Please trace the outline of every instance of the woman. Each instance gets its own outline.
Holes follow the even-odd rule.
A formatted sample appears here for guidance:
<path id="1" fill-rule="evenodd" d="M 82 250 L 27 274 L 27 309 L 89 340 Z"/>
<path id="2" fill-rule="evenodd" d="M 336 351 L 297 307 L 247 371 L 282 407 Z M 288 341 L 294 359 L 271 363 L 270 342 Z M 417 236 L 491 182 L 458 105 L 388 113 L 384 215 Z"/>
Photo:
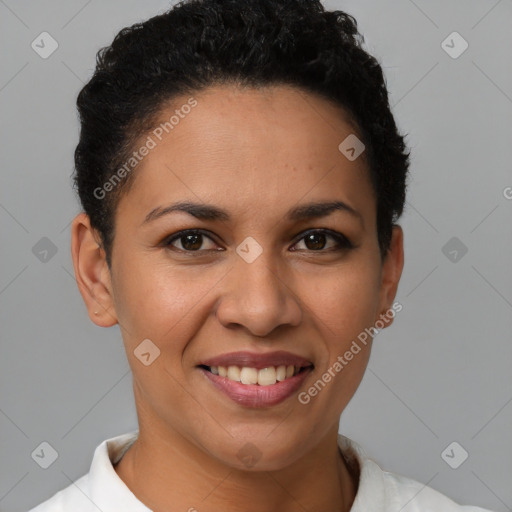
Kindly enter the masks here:
<path id="1" fill-rule="evenodd" d="M 92 321 L 103 328 L 119 324 L 132 374 L 140 430 L 104 441 L 96 450 L 89 473 L 33 510 L 38 511 L 299 511 L 475 511 L 483 509 L 461 506 L 420 483 L 382 470 L 354 442 L 338 434 L 339 418 L 363 378 L 375 332 L 389 325 L 402 306 L 394 300 L 403 265 L 403 233 L 396 223 L 404 206 L 409 155 L 390 111 L 384 79 L 378 62 L 363 50 L 355 20 L 344 12 L 326 12 L 318 0 L 193 0 L 179 4 L 166 13 L 121 31 L 110 46 L 99 53 L 96 72 L 77 98 L 82 130 L 75 156 L 77 188 L 84 211 L 72 221 L 72 252 L 76 279 Z"/>

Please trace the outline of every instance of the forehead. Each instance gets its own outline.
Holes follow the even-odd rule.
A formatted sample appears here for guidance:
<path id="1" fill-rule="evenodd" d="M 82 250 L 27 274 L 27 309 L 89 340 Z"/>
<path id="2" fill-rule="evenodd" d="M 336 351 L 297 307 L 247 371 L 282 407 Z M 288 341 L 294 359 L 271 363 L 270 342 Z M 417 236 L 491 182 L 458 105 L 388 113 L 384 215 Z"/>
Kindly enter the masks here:
<path id="1" fill-rule="evenodd" d="M 357 132 L 342 108 L 327 100 L 298 89 L 286 86 L 276 86 L 256 89 L 222 85 L 209 88 L 198 93 L 177 98 L 163 109 L 154 129 L 143 137 L 143 143 L 151 139 L 153 147 L 137 166 L 132 187 L 119 204 L 118 212 L 142 216 L 150 209 L 178 199 L 224 204 L 226 208 L 239 215 L 253 216 L 257 212 L 277 215 L 303 199 L 307 202 L 318 199 L 339 199 L 365 210 L 367 215 L 374 213 L 375 201 L 364 154 L 351 162 L 338 147 L 348 137 L 357 136 Z"/>

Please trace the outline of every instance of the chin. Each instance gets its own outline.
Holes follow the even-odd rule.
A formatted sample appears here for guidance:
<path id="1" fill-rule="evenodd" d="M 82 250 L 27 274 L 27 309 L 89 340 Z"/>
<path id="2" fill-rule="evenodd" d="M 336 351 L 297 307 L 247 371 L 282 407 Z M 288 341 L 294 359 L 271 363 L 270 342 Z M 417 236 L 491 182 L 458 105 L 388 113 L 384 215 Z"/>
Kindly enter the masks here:
<path id="1" fill-rule="evenodd" d="M 223 449 L 218 450 L 222 443 L 214 446 L 210 453 L 216 455 L 222 463 L 235 469 L 252 472 L 281 470 L 295 463 L 301 456 L 296 447 L 305 445 L 300 441 L 295 442 L 289 432 L 278 435 L 272 432 L 273 427 L 257 432 L 247 433 L 227 439 Z"/>

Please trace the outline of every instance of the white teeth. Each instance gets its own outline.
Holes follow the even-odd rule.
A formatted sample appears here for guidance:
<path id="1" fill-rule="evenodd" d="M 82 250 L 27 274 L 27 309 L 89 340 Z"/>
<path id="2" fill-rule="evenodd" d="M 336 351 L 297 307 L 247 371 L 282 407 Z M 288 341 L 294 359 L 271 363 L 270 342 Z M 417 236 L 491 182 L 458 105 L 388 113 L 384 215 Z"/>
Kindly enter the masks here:
<path id="1" fill-rule="evenodd" d="M 227 378 L 231 380 L 239 382 L 240 380 L 240 369 L 236 366 L 229 366 L 227 370 Z"/>
<path id="2" fill-rule="evenodd" d="M 273 367 L 267 367 L 269 368 L 259 369 L 258 374 L 257 383 L 262 386 L 272 385 L 276 383 L 277 380 L 276 375 L 276 369 Z"/>
<path id="3" fill-rule="evenodd" d="M 282 365 L 278 367 L 276 373 L 276 377 L 277 381 L 281 381 L 285 380 L 286 376 L 286 366 Z"/>
<path id="4" fill-rule="evenodd" d="M 243 367 L 240 372 L 240 381 L 244 384 L 256 384 L 258 381 L 258 370 L 254 368 L 244 367 Z"/>
<path id="5" fill-rule="evenodd" d="M 240 368 L 233 365 L 228 367 L 222 366 L 214 366 L 210 367 L 211 373 L 222 377 L 226 377 L 231 380 L 245 384 L 253 385 L 257 384 L 263 386 L 273 385 L 286 379 L 291 377 L 299 372 L 301 368 L 293 365 L 281 365 L 277 367 L 271 366 L 259 370 L 251 367 L 244 367 Z"/>

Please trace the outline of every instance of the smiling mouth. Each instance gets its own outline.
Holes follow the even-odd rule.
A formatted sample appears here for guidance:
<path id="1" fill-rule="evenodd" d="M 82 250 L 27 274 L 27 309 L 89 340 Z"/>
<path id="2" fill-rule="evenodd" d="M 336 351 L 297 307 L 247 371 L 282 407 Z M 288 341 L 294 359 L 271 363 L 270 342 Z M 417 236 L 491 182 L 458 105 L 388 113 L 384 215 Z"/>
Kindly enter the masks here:
<path id="1" fill-rule="evenodd" d="M 220 377 L 224 377 L 231 381 L 247 385 L 271 386 L 279 382 L 285 381 L 299 374 L 307 371 L 313 369 L 313 364 L 305 366 L 286 365 L 270 366 L 259 369 L 251 367 L 242 367 L 234 365 L 226 366 L 215 366 L 199 365 L 199 367 L 211 373 Z"/>

